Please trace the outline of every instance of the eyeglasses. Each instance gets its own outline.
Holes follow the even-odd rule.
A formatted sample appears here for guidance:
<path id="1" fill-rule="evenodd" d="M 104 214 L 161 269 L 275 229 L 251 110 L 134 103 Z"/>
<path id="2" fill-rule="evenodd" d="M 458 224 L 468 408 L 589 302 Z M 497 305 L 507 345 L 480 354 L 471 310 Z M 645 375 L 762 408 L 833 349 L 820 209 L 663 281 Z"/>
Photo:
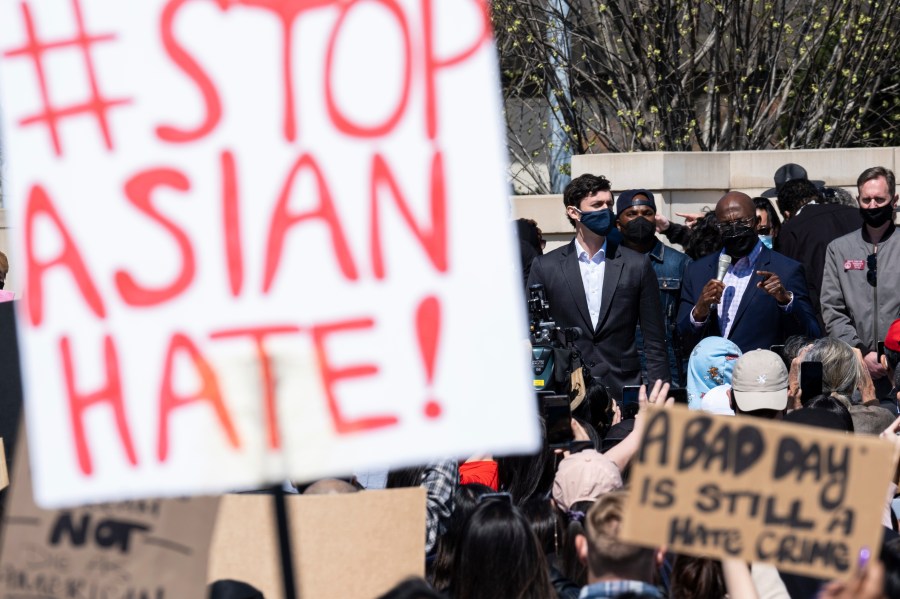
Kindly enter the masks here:
<path id="1" fill-rule="evenodd" d="M 757 233 L 761 235 L 767 235 L 771 234 L 772 230 L 772 226 L 762 226 L 757 228 Z"/>
<path id="2" fill-rule="evenodd" d="M 868 269 L 866 277 L 867 277 L 867 282 L 873 287 L 877 286 L 877 255 L 874 253 L 867 256 L 867 265 Z"/>
<path id="3" fill-rule="evenodd" d="M 738 235 L 753 227 L 754 218 L 749 218 L 741 220 L 729 221 L 715 224 L 719 233 L 724 236 L 733 236 Z"/>

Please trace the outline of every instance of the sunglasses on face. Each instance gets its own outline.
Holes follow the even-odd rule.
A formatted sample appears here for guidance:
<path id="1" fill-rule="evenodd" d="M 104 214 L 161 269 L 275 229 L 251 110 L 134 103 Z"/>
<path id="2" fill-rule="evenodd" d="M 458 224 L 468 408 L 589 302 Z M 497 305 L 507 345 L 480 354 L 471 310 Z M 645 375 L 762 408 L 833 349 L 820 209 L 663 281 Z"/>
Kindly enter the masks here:
<path id="1" fill-rule="evenodd" d="M 761 235 L 767 235 L 771 234 L 772 230 L 772 226 L 761 226 L 757 228 L 757 233 Z"/>
<path id="2" fill-rule="evenodd" d="M 741 220 L 729 221 L 716 224 L 716 227 L 719 233 L 724 236 L 734 236 L 744 233 L 747 229 L 752 229 L 753 223 L 753 218 Z"/>
<path id="3" fill-rule="evenodd" d="M 868 283 L 872 286 L 877 286 L 877 256 L 874 252 L 867 257 L 867 264 L 868 270 L 866 275 Z"/>

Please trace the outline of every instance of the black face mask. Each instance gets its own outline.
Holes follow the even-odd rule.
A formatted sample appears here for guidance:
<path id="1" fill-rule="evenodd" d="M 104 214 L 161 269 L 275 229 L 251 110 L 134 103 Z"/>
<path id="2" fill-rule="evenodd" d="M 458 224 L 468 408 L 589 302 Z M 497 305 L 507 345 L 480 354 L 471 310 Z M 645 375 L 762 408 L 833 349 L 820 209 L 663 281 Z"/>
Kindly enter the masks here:
<path id="1" fill-rule="evenodd" d="M 723 244 L 726 254 L 736 259 L 742 258 L 750 254 L 759 239 L 754 229 L 749 227 L 746 227 L 739 230 L 732 235 L 723 238 Z"/>
<path id="2" fill-rule="evenodd" d="M 874 228 L 880 227 L 892 219 L 894 210 L 892 205 L 889 203 L 887 205 L 875 208 L 867 209 L 860 208 L 860 213 L 865 223 Z"/>
<path id="3" fill-rule="evenodd" d="M 637 217 L 628 222 L 623 228 L 622 234 L 624 239 L 632 244 L 642 246 L 648 244 L 651 240 L 655 239 L 656 228 L 654 223 L 643 217 Z"/>

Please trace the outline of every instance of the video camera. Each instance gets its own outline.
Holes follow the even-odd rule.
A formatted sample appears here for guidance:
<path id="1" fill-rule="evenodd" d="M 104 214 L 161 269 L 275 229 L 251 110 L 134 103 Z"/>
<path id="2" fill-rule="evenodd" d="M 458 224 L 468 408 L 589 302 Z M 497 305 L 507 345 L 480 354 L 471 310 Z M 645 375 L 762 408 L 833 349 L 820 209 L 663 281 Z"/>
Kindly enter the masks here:
<path id="1" fill-rule="evenodd" d="M 589 422 L 599 431 L 605 431 L 610 424 L 612 415 L 609 392 L 600 380 L 593 378 L 589 369 L 584 364 L 580 353 L 573 343 L 583 334 L 579 327 L 559 327 L 553 319 L 543 285 L 535 284 L 529 287 L 528 307 L 530 319 L 530 340 L 532 347 L 533 384 L 550 428 L 550 415 L 546 404 L 564 396 L 571 407 L 569 418 L 573 415 Z"/>
<path id="2" fill-rule="evenodd" d="M 574 341 L 583 333 L 579 327 L 558 328 L 550 313 L 550 307 L 542 284 L 534 284 L 529 287 L 528 307 L 530 319 L 530 339 L 532 347 L 533 386 L 539 391 L 550 391 L 561 394 L 570 394 L 569 377 L 554 376 L 558 362 L 565 358 L 566 363 L 558 374 L 562 375 L 568 369 L 571 355 L 561 356 L 561 352 L 568 354 L 574 353 L 580 368 L 580 355 L 574 347 Z"/>

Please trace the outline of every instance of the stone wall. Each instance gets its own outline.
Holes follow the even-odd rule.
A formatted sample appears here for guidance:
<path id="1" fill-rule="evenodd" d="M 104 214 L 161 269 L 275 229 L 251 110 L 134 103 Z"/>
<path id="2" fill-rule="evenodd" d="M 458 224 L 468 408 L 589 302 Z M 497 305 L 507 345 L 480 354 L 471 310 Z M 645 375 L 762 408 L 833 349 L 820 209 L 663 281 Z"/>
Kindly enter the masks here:
<path id="1" fill-rule="evenodd" d="M 856 179 L 861 172 L 870 166 L 884 166 L 896 172 L 900 169 L 900 148 L 865 148 L 859 149 L 723 152 L 659 152 L 580 155 L 572 159 L 572 177 L 587 173 L 604 175 L 612 181 L 614 191 L 632 188 L 645 188 L 655 192 L 660 212 L 680 223 L 674 212 L 697 212 L 712 206 L 727 190 L 739 190 L 755 196 L 774 186 L 773 175 L 781 165 L 794 162 L 803 166 L 811 179 L 824 181 L 828 186 L 845 188 L 856 196 Z M 545 234 L 550 249 L 568 241 L 572 234 L 572 228 L 565 217 L 561 195 L 547 196 L 513 196 L 512 203 L 514 218 L 524 217 L 535 219 Z"/>

